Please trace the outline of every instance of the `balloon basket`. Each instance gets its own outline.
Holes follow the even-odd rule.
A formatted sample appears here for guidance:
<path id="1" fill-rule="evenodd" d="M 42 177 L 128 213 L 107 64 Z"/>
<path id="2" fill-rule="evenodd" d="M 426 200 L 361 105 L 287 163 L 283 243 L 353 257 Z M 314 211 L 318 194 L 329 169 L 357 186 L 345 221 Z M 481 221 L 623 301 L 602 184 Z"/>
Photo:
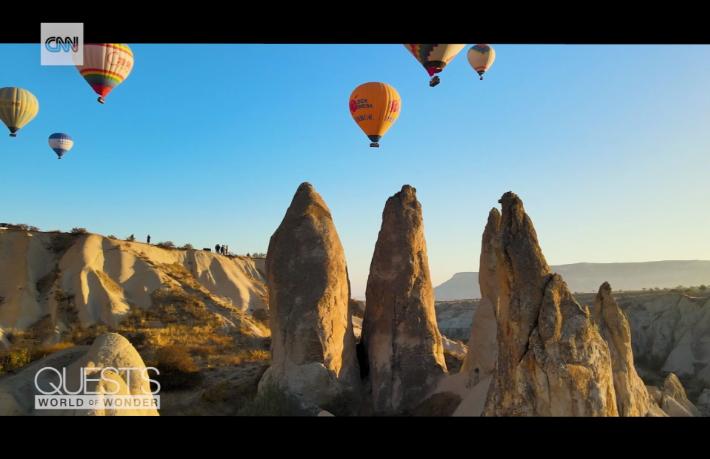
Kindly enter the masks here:
<path id="1" fill-rule="evenodd" d="M 430 80 L 429 85 L 430 87 L 434 87 L 438 85 L 440 83 L 440 79 L 437 75 Z"/>
<path id="2" fill-rule="evenodd" d="M 379 143 L 375 142 L 371 142 L 373 143 L 370 143 L 370 147 L 375 148 L 379 148 Z"/>
<path id="3" fill-rule="evenodd" d="M 103 97 L 98 97 L 97 101 L 101 104 L 105 104 L 105 101 Z"/>

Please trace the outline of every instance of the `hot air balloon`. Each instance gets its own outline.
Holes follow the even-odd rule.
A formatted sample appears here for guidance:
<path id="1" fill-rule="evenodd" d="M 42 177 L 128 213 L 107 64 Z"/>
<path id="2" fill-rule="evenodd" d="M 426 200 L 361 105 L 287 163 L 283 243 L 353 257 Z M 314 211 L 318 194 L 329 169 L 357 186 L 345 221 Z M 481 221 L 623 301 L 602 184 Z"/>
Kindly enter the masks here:
<path id="1" fill-rule="evenodd" d="M 389 84 L 377 82 L 368 82 L 357 87 L 352 93 L 349 100 L 350 113 L 355 121 L 372 142 L 369 147 L 379 147 L 379 141 L 389 129 L 398 117 L 401 109 L 401 100 L 397 91 Z"/>
<path id="2" fill-rule="evenodd" d="M 73 139 L 68 135 L 64 133 L 54 133 L 49 136 L 48 141 L 49 145 L 54 151 L 57 155 L 58 159 L 62 159 L 62 156 L 70 150 L 71 150 L 74 144 Z"/>
<path id="3" fill-rule="evenodd" d="M 104 104 L 105 98 L 113 89 L 127 78 L 133 68 L 134 62 L 133 54 L 130 48 L 126 44 L 104 43 L 99 44 L 88 44 L 84 45 L 84 58 L 83 65 L 76 66 L 80 73 L 98 95 L 98 102 Z"/>
<path id="4" fill-rule="evenodd" d="M 493 48 L 486 44 L 477 44 L 470 48 L 467 54 L 467 57 L 470 64 L 479 75 L 481 81 L 483 78 L 483 74 L 491 67 L 495 60 L 495 52 Z"/>
<path id="5" fill-rule="evenodd" d="M 39 110 L 39 104 L 37 98 L 30 92 L 24 89 L 15 87 L 0 88 L 0 118 L 6 125 L 10 131 L 10 136 L 15 137 L 18 130 L 30 122 L 37 114 Z"/>
<path id="6" fill-rule="evenodd" d="M 431 78 L 429 85 L 433 87 L 440 83 L 439 77 L 434 75 L 442 71 L 446 66 L 465 46 L 465 44 L 405 44 L 405 46 L 424 67 Z"/>

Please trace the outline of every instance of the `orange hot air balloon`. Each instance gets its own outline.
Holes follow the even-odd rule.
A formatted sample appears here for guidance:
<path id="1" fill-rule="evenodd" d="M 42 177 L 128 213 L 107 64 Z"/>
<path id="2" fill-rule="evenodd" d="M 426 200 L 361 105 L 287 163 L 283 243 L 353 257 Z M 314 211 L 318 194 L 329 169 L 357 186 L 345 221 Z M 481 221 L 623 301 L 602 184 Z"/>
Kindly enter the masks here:
<path id="1" fill-rule="evenodd" d="M 379 141 L 397 119 L 401 110 L 401 99 L 395 88 L 388 84 L 379 82 L 368 82 L 359 86 L 352 92 L 349 102 L 350 113 L 355 121 L 372 142 L 369 147 L 379 147 Z"/>

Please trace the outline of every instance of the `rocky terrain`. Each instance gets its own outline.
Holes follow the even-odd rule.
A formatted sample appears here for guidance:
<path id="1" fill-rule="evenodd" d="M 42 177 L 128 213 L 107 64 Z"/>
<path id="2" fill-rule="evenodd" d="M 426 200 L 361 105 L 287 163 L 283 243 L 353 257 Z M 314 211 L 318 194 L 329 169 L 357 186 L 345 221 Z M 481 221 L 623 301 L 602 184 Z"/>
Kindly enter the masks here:
<path id="1" fill-rule="evenodd" d="M 35 377 L 37 373 L 40 387 L 47 389 L 60 384 L 53 372 L 37 372 L 38 368 L 51 367 L 60 372 L 66 368 L 66 383 L 69 388 L 79 387 L 80 368 L 92 368 L 87 374 L 92 378 L 92 383 L 87 389 L 98 394 L 115 391 L 103 386 L 107 384 L 98 377 L 98 373 L 105 368 L 113 368 L 118 371 L 108 370 L 104 377 L 119 387 L 117 395 L 143 395 L 152 393 L 149 382 L 146 378 L 140 377 L 139 373 L 147 368 L 140 355 L 127 339 L 116 333 L 106 333 L 96 338 L 91 346 L 79 346 L 56 353 L 31 365 L 13 376 L 0 380 L 0 413 L 14 415 L 44 414 L 49 415 L 118 416 L 157 416 L 159 411 L 154 408 L 141 408 L 125 410 L 117 409 L 94 409 L 90 408 L 79 410 L 68 409 L 64 410 L 42 410 L 34 411 Z"/>
<path id="2" fill-rule="evenodd" d="M 202 393 L 212 391 L 228 380 L 247 380 L 254 386 L 268 365 L 270 335 L 263 261 L 244 257 L 228 257 L 204 251 L 169 249 L 146 244 L 117 240 L 94 234 L 76 234 L 15 230 L 0 230 L 0 383 L 23 367 L 44 357 L 88 345 L 105 332 L 116 332 L 128 339 L 147 363 L 165 368 L 162 413 L 175 414 L 190 410 L 206 413 L 213 410 L 215 404 L 202 403 Z"/>
<path id="3" fill-rule="evenodd" d="M 69 379 L 76 379 L 79 368 L 88 367 L 90 372 L 108 371 L 108 380 L 90 387 L 102 395 L 110 384 L 126 396 L 146 391 L 117 367 L 158 367 L 162 414 L 286 415 L 569 416 L 698 416 L 710 408 L 708 377 L 709 298 L 697 292 L 615 292 L 607 281 L 599 284 L 594 294 L 573 294 L 563 276 L 547 264 L 534 227 L 519 197 L 508 191 L 491 211 L 483 232 L 478 277 L 482 299 L 434 303 L 422 209 L 414 188 L 407 185 L 386 200 L 370 266 L 365 303 L 352 300 L 346 258 L 329 207 L 311 184 L 300 184 L 279 227 L 272 234 L 265 264 L 249 257 L 229 257 L 202 251 L 163 248 L 88 234 L 46 233 L 22 230 L 0 230 L 0 415 L 43 415 L 32 405 L 34 375 L 39 367 L 67 368 Z M 95 415 L 156 415 L 150 410 L 137 411 L 107 410 L 57 411 L 48 414 Z"/>
<path id="4" fill-rule="evenodd" d="M 710 312 L 710 291 L 694 288 L 681 291 L 662 290 L 656 291 L 614 292 L 615 299 L 628 321 L 635 367 L 646 384 L 661 385 L 670 372 L 674 373 L 682 382 L 688 393 L 689 398 L 699 405 L 707 405 L 710 400 L 710 382 L 708 376 L 707 344 L 710 340 L 707 316 Z M 456 301 L 437 302 L 436 307 L 438 323 L 442 334 L 452 339 L 467 342 L 466 332 L 471 329 L 473 316 L 479 308 L 480 300 L 462 300 Z M 593 306 L 597 294 L 574 294 L 575 298 L 582 304 Z M 488 320 L 474 325 L 478 328 L 484 327 L 489 333 L 495 326 Z M 705 412 L 710 416 L 710 410 Z"/>

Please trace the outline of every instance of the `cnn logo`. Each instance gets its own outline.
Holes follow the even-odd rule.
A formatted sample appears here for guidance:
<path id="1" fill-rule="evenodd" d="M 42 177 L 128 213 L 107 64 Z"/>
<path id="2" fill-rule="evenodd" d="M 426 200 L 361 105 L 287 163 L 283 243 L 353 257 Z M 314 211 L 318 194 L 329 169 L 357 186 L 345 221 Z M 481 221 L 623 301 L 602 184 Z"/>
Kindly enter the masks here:
<path id="1" fill-rule="evenodd" d="M 70 66 L 79 65 L 83 65 L 83 23 L 41 23 L 41 65 L 66 65 Z"/>

